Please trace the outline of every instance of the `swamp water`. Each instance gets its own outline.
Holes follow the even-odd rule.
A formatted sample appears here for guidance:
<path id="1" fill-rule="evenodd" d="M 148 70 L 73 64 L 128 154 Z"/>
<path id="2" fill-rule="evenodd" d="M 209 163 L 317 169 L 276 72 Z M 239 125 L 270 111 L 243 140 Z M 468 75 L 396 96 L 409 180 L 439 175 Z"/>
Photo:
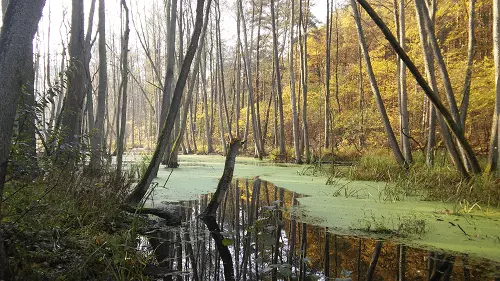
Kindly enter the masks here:
<path id="1" fill-rule="evenodd" d="M 321 182 L 321 177 L 311 177 L 303 175 L 299 166 L 279 167 L 245 158 L 236 164 L 235 177 L 246 178 L 258 175 L 288 189 L 281 188 L 267 181 L 242 179 L 235 180 L 218 210 L 218 222 L 232 255 L 237 280 L 324 280 L 328 277 L 332 280 L 366 280 L 371 264 L 374 280 L 429 280 L 433 276 L 442 275 L 441 280 L 498 280 L 500 273 L 497 260 L 475 254 L 460 253 L 451 249 L 441 250 L 430 243 L 414 243 L 414 240 L 422 240 L 422 236 L 437 236 L 429 233 L 437 229 L 431 224 L 436 218 L 427 218 L 418 213 L 419 208 L 411 208 L 406 214 L 400 205 L 373 200 L 375 191 L 384 187 L 382 183 L 367 183 L 362 188 L 359 183 L 345 182 L 333 187 Z M 184 166 L 170 174 L 169 170 L 163 170 L 157 183 L 162 187 L 166 177 L 171 176 L 165 188 L 158 188 L 149 204 L 154 206 L 163 205 L 164 201 L 177 202 L 177 211 L 184 221 L 181 227 L 160 228 L 147 234 L 141 242 L 149 249 L 155 249 L 156 261 L 165 261 L 160 265 L 170 269 L 170 275 L 164 280 L 224 280 L 222 268 L 215 245 L 204 224 L 197 217 L 205 208 L 222 172 L 223 158 L 213 157 L 191 156 L 182 158 Z M 438 222 L 443 222 L 449 227 L 448 232 L 457 228 L 450 224 L 461 224 L 469 231 L 469 224 L 442 214 L 437 214 Z M 500 246 L 498 242 L 495 248 L 489 248 L 494 254 Z M 357 203 L 348 204 L 352 201 L 364 201 L 365 205 Z M 358 208 L 363 209 L 362 213 L 351 211 Z M 341 187 L 344 194 L 336 194 Z M 464 249 L 478 247 L 464 245 Z M 384 215 L 386 210 L 394 215 Z M 345 187 L 349 185 L 356 185 L 351 189 Z M 462 245 L 461 240 L 452 242 Z M 350 193 L 345 190 L 358 190 Z M 475 239 L 466 235 L 470 241 Z"/>

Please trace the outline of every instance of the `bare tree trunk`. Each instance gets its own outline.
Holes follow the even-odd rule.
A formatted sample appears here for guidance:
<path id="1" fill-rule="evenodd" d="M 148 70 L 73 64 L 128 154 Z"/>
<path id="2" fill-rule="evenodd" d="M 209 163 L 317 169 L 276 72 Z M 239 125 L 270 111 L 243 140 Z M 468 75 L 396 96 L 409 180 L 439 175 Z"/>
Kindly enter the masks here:
<path id="1" fill-rule="evenodd" d="M 175 140 L 173 148 L 171 154 L 178 150 L 183 136 L 186 131 L 187 117 L 189 110 L 190 105 L 192 102 L 193 97 L 193 93 L 198 76 L 199 69 L 201 62 L 201 58 L 203 47 L 205 44 L 205 39 L 208 23 L 208 15 L 204 20 L 203 26 L 198 48 L 197 47 L 196 56 L 194 60 L 194 68 L 190 77 L 187 94 L 184 100 L 184 104 L 183 105 L 184 111 L 182 112 L 180 129 Z M 209 4 L 213 0 L 209 0 Z"/>
<path id="2" fill-rule="evenodd" d="M 407 101 L 406 76 L 406 69 L 405 65 L 403 61 L 398 59 L 399 67 L 399 79 L 400 97 L 399 101 L 400 119 L 400 132 L 402 145 L 402 149 L 404 154 L 405 159 L 408 164 L 412 163 L 412 154 L 410 140 L 409 116 L 408 111 Z M 405 25 L 405 4 L 404 0 L 399 0 L 399 41 L 403 50 L 405 50 L 406 46 Z"/>
<path id="3" fill-rule="evenodd" d="M 196 18 L 194 28 L 189 47 L 185 56 L 179 76 L 176 85 L 173 96 L 171 108 L 168 113 L 167 118 L 160 135 L 158 141 L 153 157 L 146 171 L 134 190 L 127 199 L 127 202 L 132 205 L 137 205 L 143 198 L 152 181 L 155 177 L 159 168 L 162 156 L 165 154 L 167 143 L 166 137 L 172 133 L 174 122 L 178 113 L 181 102 L 183 92 L 190 69 L 198 44 L 198 40 L 201 33 L 203 22 L 203 12 L 204 0 L 197 0 L 196 13 Z M 209 16 L 210 6 L 210 0 L 208 1 L 206 11 L 206 16 Z"/>
<path id="4" fill-rule="evenodd" d="M 237 61 L 236 64 L 237 64 L 236 81 L 236 91 L 235 95 L 236 101 L 235 100 L 236 106 L 235 112 L 236 128 L 236 137 L 239 138 L 241 137 L 240 126 L 239 128 L 240 112 L 240 99 L 242 87 L 241 86 L 241 40 L 240 36 L 241 32 L 241 17 L 239 9 L 237 9 L 237 37 L 236 48 L 235 53 L 236 53 L 235 57 Z"/>
<path id="5" fill-rule="evenodd" d="M 299 124 L 297 114 L 296 102 L 295 89 L 295 84 L 294 61 L 294 50 L 293 52 L 294 44 L 294 29 L 295 21 L 294 23 L 295 13 L 295 9 L 294 4 L 295 0 L 290 0 L 291 5 L 290 12 L 290 39 L 289 64 L 290 86 L 290 95 L 292 114 L 293 140 L 295 161 L 298 165 L 302 163 L 299 144 Z"/>
<path id="6" fill-rule="evenodd" d="M 212 139 L 212 135 L 210 123 L 211 118 L 209 113 L 208 98 L 207 88 L 206 81 L 206 51 L 201 52 L 203 55 L 201 71 L 202 78 L 201 79 L 203 91 L 203 99 L 204 113 L 205 135 L 207 143 L 207 151 L 206 151 L 208 154 L 213 153 Z M 200 46 L 201 48 L 205 48 L 204 46 Z"/>
<path id="7" fill-rule="evenodd" d="M 361 49 L 362 49 L 366 67 L 370 81 L 371 87 L 374 94 L 377 106 L 383 122 L 385 131 L 388 138 L 389 144 L 392 150 L 398 164 L 406 168 L 408 165 L 402 154 L 389 121 L 378 87 L 372 67 L 370 58 L 368 50 L 366 44 L 361 23 L 361 19 L 355 0 L 351 0 L 351 4 L 355 19 L 356 23 L 359 42 Z"/>
<path id="8" fill-rule="evenodd" d="M 437 93 L 437 89 L 434 66 L 434 58 L 430 49 L 428 41 L 428 36 L 424 24 L 419 22 L 419 32 L 421 37 L 421 41 L 422 49 L 426 66 L 425 66 L 427 78 L 433 90 Z M 426 153 L 426 164 L 430 167 L 434 166 L 434 160 L 435 156 L 434 154 L 436 142 L 436 109 L 433 104 L 429 104 L 428 125 L 428 131 Z M 436 6 L 434 2 L 430 17 L 433 25 L 434 24 L 435 12 Z M 424 96 L 427 102 L 428 104 L 428 98 Z"/>
<path id="9" fill-rule="evenodd" d="M 300 1 L 300 7 L 299 11 L 300 15 L 300 19 L 299 23 L 300 27 L 303 31 L 303 35 L 301 38 L 300 46 L 301 68 L 302 101 L 302 110 L 303 140 L 305 156 L 305 162 L 309 164 L 311 156 L 310 154 L 309 139 L 308 131 L 307 112 L 307 106 L 308 84 L 308 76 L 307 53 L 308 55 L 307 46 L 307 33 L 308 21 L 307 23 L 309 4 L 309 0 L 307 0 L 305 8 L 307 12 L 303 13 L 303 8 L 302 1 Z"/>
<path id="10" fill-rule="evenodd" d="M 83 0 L 72 0 L 72 7 L 71 32 L 69 46 L 69 51 L 70 63 L 68 75 L 68 89 L 62 111 L 61 132 L 62 134 L 59 157 L 64 159 L 58 159 L 61 163 L 66 164 L 74 165 L 76 161 L 77 147 L 81 133 L 81 120 L 83 115 L 83 111 L 85 96 L 85 72 L 84 65 L 85 59 L 84 48 L 84 17 Z"/>
<path id="11" fill-rule="evenodd" d="M 417 82 L 427 95 L 446 122 L 448 126 L 464 149 L 471 166 L 473 173 L 477 174 L 481 173 L 481 169 L 477 160 L 475 153 L 464 135 L 461 129 L 454 120 L 451 113 L 444 106 L 437 95 L 429 86 L 418 70 L 414 63 L 413 63 L 404 50 L 402 50 L 394 36 L 369 4 L 364 0 L 357 0 L 384 34 L 388 41 L 396 52 L 405 63 L 407 67 L 413 75 Z M 425 12 L 423 16 L 429 16 Z"/>
<path id="12" fill-rule="evenodd" d="M 283 96 L 281 77 L 280 61 L 278 55 L 278 43 L 276 23 L 275 1 L 271 0 L 271 11 L 272 23 L 273 45 L 273 56 L 275 68 L 275 74 L 277 90 L 277 99 L 279 114 L 279 139 L 278 137 L 279 145 L 279 153 L 282 157 L 286 155 L 285 146 L 284 119 L 282 94 Z"/>
<path id="13" fill-rule="evenodd" d="M 359 108 L 361 117 L 360 124 L 360 129 L 359 144 L 362 149 L 365 144 L 365 130 L 364 125 L 365 127 L 364 121 L 365 123 L 364 116 L 365 107 L 364 86 L 363 78 L 362 57 L 362 52 L 361 47 L 358 47 L 359 58 L 358 59 L 359 81 L 359 95 L 360 93 L 359 100 Z"/>
<path id="14" fill-rule="evenodd" d="M 261 160 L 263 156 L 263 150 L 261 140 L 260 131 L 258 127 L 255 107 L 254 100 L 254 93 L 252 83 L 252 67 L 247 37 L 246 26 L 245 18 L 243 12 L 242 0 L 238 0 L 238 7 L 240 12 L 243 31 L 244 47 L 242 44 L 243 52 L 243 57 L 247 79 L 246 83 L 247 85 L 249 105 L 251 110 L 252 116 L 252 120 L 253 136 L 258 155 Z"/>
<path id="15" fill-rule="evenodd" d="M 428 33 L 423 23 L 424 20 L 423 15 L 424 11 L 421 6 L 422 6 L 421 2 L 416 1 L 415 4 L 416 5 L 417 19 L 419 26 L 420 36 L 422 43 L 422 50 L 424 57 L 424 62 L 428 80 L 431 84 L 432 89 L 436 94 L 438 91 L 437 84 L 435 74 L 434 76 L 433 60 L 430 47 L 428 41 Z M 451 137 L 449 130 L 441 115 L 438 119 L 442 132 L 444 141 L 452 160 L 460 173 L 465 177 L 468 175 L 458 151 Z M 433 105 L 431 104 L 429 126 L 429 132 L 427 158 L 427 164 L 431 167 L 433 164 L 433 149 L 435 142 L 435 125 L 434 123 L 436 118 Z"/>
<path id="16" fill-rule="evenodd" d="M 500 112 L 500 18 L 500 0 L 493 0 L 493 48 L 494 52 L 495 72 L 495 94 L 496 94 L 494 115 L 493 118 L 491 134 L 490 139 L 490 148 L 488 160 L 488 167 L 490 172 L 498 171 L 499 145 L 499 140 Z"/>
<path id="17" fill-rule="evenodd" d="M 326 29 L 325 63 L 325 95 L 324 130 L 324 146 L 327 150 L 330 146 L 330 92 L 331 66 L 330 68 L 331 62 L 331 28 L 332 24 L 331 15 L 331 11 L 333 3 L 329 0 L 327 0 L 327 13 L 326 24 L 325 31 Z"/>
<path id="18" fill-rule="evenodd" d="M 128 53 L 130 28 L 129 27 L 129 10 L 127 5 L 126 0 L 121 0 L 121 5 L 124 10 L 125 14 L 125 28 L 122 39 L 121 48 L 121 57 L 120 61 L 121 65 L 121 80 L 120 89 L 122 101 L 121 117 L 120 124 L 120 130 L 116 133 L 118 134 L 117 145 L 117 177 L 121 177 L 122 166 L 122 162 L 124 150 L 124 144 L 126 132 L 127 104 L 128 78 Z"/>
<path id="19" fill-rule="evenodd" d="M 257 36 L 256 47 L 256 53 L 255 88 L 255 92 L 256 114 L 258 134 L 261 138 L 260 140 L 262 151 L 264 154 L 265 135 L 262 134 L 261 118 L 260 111 L 260 103 L 261 99 L 265 101 L 264 95 L 264 91 L 263 93 L 262 88 L 260 85 L 260 57 L 261 35 L 262 10 L 263 4 L 260 0 L 260 7 L 259 7 Z M 258 152 L 255 154 L 258 156 Z M 252 0 L 253 4 L 255 2 Z M 253 25 L 252 28 L 253 31 Z"/>
<path id="20" fill-rule="evenodd" d="M 99 20 L 98 26 L 99 38 L 98 46 L 99 44 L 99 82 L 98 87 L 97 108 L 95 122 L 95 126 L 96 130 L 95 135 L 98 146 L 99 160 L 102 160 L 103 155 L 106 149 L 106 142 L 104 136 L 105 131 L 104 128 L 104 124 L 106 112 L 106 102 L 108 82 L 107 81 L 108 77 L 107 72 L 107 62 L 106 39 L 105 12 L 105 5 L 104 0 L 99 0 L 99 8 L 98 12 Z"/>
<path id="21" fill-rule="evenodd" d="M 162 103 L 160 117 L 160 131 L 164 126 L 166 118 L 171 106 L 171 104 L 174 76 L 175 54 L 175 39 L 177 12 L 177 0 L 171 0 L 171 6 L 169 11 L 167 8 L 167 13 L 169 13 L 169 18 L 167 34 L 167 57 L 166 72 L 164 81 L 163 86 L 163 90 Z M 170 165 L 169 159 L 172 146 L 173 135 L 166 135 L 167 141 L 167 145 L 166 152 L 163 156 L 163 163 L 168 166 Z"/>
<path id="22" fill-rule="evenodd" d="M 0 33 L 0 108 L 3 108 L 0 112 L 0 199 L 3 195 L 9 159 L 10 149 L 17 104 L 19 99 L 19 94 L 22 90 L 23 86 L 23 81 L 27 81 L 25 75 L 28 69 L 33 69 L 33 65 L 28 65 L 30 60 L 29 57 L 33 57 L 33 39 L 45 4 L 44 0 L 18 0 L 11 2 L 4 13 L 3 24 Z M 6 272 L 7 258 L 5 254 L 4 245 L 3 232 L 0 232 L 0 279 L 3 279 Z"/>
<path id="23" fill-rule="evenodd" d="M 462 91 L 462 101 L 460 105 L 460 115 L 463 129 L 465 127 L 465 122 L 469 103 L 471 82 L 472 74 L 473 61 L 475 53 L 475 16 L 475 8 L 476 0 L 470 0 L 469 5 L 468 30 L 468 37 L 467 62 L 466 66 L 464 83 Z"/>
<path id="24" fill-rule="evenodd" d="M 225 115 L 226 123 L 228 130 L 229 139 L 231 140 L 234 137 L 232 136 L 231 121 L 229 115 L 226 98 L 226 90 L 225 83 L 224 66 L 222 50 L 222 46 L 220 28 L 221 19 L 220 21 L 221 14 L 219 2 L 217 0 L 217 23 L 216 27 L 217 37 L 216 35 L 217 40 L 217 44 L 218 50 L 217 54 L 219 66 L 220 75 L 219 76 L 220 92 L 222 96 L 222 100 L 224 107 L 224 111 Z"/>
<path id="25" fill-rule="evenodd" d="M 335 10 L 335 24 L 336 42 L 335 63 L 335 95 L 339 114 L 341 113 L 341 109 L 339 95 L 339 44 L 339 16 L 338 7 L 336 7 Z M 330 33 L 332 32 L 331 30 Z M 333 119 L 332 122 L 333 124 Z"/>

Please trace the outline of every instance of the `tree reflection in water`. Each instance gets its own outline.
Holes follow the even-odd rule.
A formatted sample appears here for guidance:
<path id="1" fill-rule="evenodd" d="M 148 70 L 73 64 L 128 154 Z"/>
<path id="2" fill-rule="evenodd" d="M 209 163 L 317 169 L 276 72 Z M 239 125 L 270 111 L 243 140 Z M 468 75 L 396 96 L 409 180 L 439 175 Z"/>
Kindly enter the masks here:
<path id="1" fill-rule="evenodd" d="M 275 186 L 258 178 L 254 180 L 236 179 L 233 183 L 217 213 L 217 221 L 223 237 L 223 244 L 228 245 L 234 261 L 234 272 L 237 280 L 245 281 L 272 280 L 351 280 L 355 281 L 376 280 L 394 280 L 398 281 L 413 280 L 496 280 L 500 280 L 498 265 L 490 261 L 472 259 L 465 255 L 434 252 L 402 245 L 389 240 L 379 241 L 374 239 L 335 235 L 330 229 L 300 222 L 296 207 L 301 195 Z M 204 224 L 200 222 L 199 215 L 206 207 L 211 195 L 203 195 L 196 201 L 180 202 L 179 214 L 184 221 L 180 227 L 160 228 L 147 234 L 147 241 L 141 240 L 142 245 L 149 244 L 148 251 L 154 251 L 154 268 L 161 268 L 165 280 L 224 280 L 223 268 L 218 251 Z"/>

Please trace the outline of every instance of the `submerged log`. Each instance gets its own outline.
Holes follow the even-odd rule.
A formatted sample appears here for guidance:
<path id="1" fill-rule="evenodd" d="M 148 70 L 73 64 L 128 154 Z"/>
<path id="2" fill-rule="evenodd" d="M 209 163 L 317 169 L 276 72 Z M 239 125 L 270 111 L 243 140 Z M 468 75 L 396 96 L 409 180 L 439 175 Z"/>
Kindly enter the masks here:
<path id="1" fill-rule="evenodd" d="M 138 214 L 145 214 L 152 215 L 156 216 L 165 220 L 166 225 L 173 226 L 177 226 L 181 224 L 181 219 L 178 215 L 174 214 L 177 212 L 167 209 L 169 208 L 158 209 L 160 208 L 136 208 L 132 207 L 129 205 L 124 205 L 120 207 L 122 208 L 121 209 L 129 213 Z"/>

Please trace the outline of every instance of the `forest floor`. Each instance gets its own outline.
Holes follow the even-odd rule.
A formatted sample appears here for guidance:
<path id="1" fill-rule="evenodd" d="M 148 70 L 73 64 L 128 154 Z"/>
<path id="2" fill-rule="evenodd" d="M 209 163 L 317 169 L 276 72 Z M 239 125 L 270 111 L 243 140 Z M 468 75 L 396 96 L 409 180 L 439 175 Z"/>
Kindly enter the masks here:
<path id="1" fill-rule="evenodd" d="M 387 238 L 419 247 L 465 253 L 475 257 L 489 259 L 500 263 L 500 237 L 498 233 L 500 226 L 500 210 L 491 207 L 482 209 L 467 202 L 455 202 L 429 201 L 425 193 L 414 190 L 410 193 L 402 192 L 395 183 L 363 181 L 357 181 L 333 177 L 326 173 L 324 167 L 286 164 L 276 164 L 266 160 L 262 161 L 248 157 L 237 157 L 234 179 L 252 179 L 256 177 L 301 195 L 298 210 L 299 220 L 319 226 L 328 227 L 330 231 L 337 234 Z M 213 156 L 184 155 L 179 157 L 181 166 L 174 170 L 161 168 L 157 179 L 158 185 L 151 200 L 147 204 L 158 206 L 169 202 L 193 200 L 199 199 L 200 195 L 215 191 L 218 180 L 223 171 L 224 156 Z"/>

